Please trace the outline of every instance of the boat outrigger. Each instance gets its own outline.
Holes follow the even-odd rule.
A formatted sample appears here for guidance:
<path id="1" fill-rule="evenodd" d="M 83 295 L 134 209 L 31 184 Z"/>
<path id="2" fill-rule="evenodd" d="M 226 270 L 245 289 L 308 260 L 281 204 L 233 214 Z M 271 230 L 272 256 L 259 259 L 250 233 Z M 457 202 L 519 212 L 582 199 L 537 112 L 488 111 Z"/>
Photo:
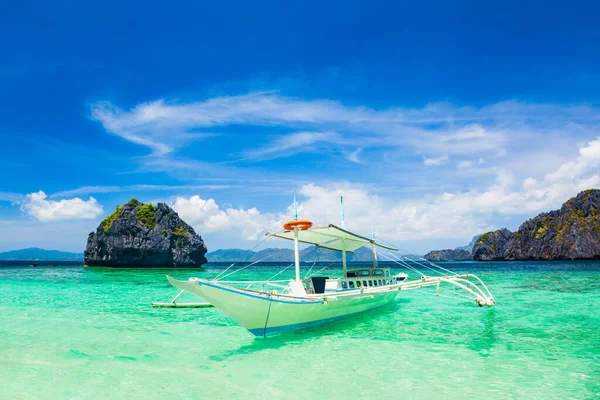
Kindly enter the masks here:
<path id="1" fill-rule="evenodd" d="M 466 291 L 478 306 L 493 306 L 495 301 L 487 286 L 474 274 L 458 274 L 423 259 L 410 258 L 400 254 L 396 248 L 356 234 L 334 225 L 315 227 L 308 221 L 295 220 L 285 224 L 283 232 L 267 233 L 267 236 L 293 241 L 294 251 L 295 280 L 242 281 L 223 281 L 229 268 L 213 279 L 191 278 L 187 280 L 177 280 L 167 275 L 168 282 L 182 291 L 169 303 L 153 303 L 153 307 L 215 307 L 255 335 L 264 337 L 274 334 L 295 330 L 340 319 L 392 303 L 400 291 L 417 289 L 435 286 L 438 296 L 441 284 L 448 284 Z M 335 278 L 314 274 L 301 278 L 299 250 L 299 243 L 311 244 L 322 248 L 341 252 L 343 272 L 341 277 Z M 369 246 L 373 254 L 372 266 L 353 269 L 347 269 L 347 253 Z M 405 272 L 392 275 L 391 268 L 378 265 L 378 248 L 385 258 L 418 274 L 420 278 L 410 279 Z M 202 298 L 208 302 L 182 304 L 175 302 L 186 291 Z M 426 275 L 419 270 L 426 268 L 437 274 Z"/>

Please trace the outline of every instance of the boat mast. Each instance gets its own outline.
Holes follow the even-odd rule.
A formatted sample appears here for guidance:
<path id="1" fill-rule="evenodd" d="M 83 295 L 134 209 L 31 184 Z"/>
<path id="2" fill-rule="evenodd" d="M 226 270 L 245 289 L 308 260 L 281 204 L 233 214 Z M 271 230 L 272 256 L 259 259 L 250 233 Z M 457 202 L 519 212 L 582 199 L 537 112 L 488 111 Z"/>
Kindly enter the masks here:
<path id="1" fill-rule="evenodd" d="M 298 234 L 298 228 L 297 225 L 294 229 L 294 250 L 295 266 L 295 270 L 296 282 L 300 282 L 300 264 L 299 255 Z"/>
<path id="2" fill-rule="evenodd" d="M 347 267 L 346 248 L 345 239 L 342 238 L 342 244 L 343 242 L 342 249 L 342 254 L 343 272 L 343 277 L 346 278 L 347 276 Z"/>
<path id="3" fill-rule="evenodd" d="M 343 273 L 343 274 L 344 279 L 347 275 L 347 267 L 346 250 L 345 239 L 342 238 L 342 253 Z M 341 225 L 343 228 L 344 224 L 344 213 L 343 198 L 344 197 L 340 196 L 341 216 Z"/>
<path id="4" fill-rule="evenodd" d="M 344 197 L 340 196 L 341 215 L 341 225 L 343 228 L 344 224 L 344 213 L 343 198 Z"/>
<path id="5" fill-rule="evenodd" d="M 343 237 L 342 240 L 342 265 L 344 268 L 344 279 L 346 276 L 346 272 L 348 272 L 348 269 L 346 265 L 346 241 Z M 344 227 L 344 199 L 341 195 L 340 198 L 340 207 L 342 214 L 342 219 L 340 225 Z"/>
<path id="6" fill-rule="evenodd" d="M 298 226 L 294 226 L 294 249 L 295 271 L 295 278 L 296 282 L 300 282 L 300 266 L 299 251 L 298 230 L 299 232 Z M 294 196 L 294 218 L 297 222 L 298 218 L 298 214 L 296 198 Z"/>
<path id="7" fill-rule="evenodd" d="M 373 267 L 376 268 L 377 268 L 378 264 L 377 254 L 375 246 L 375 242 L 374 225 L 372 225 L 372 239 L 371 243 L 372 245 L 373 263 Z"/>

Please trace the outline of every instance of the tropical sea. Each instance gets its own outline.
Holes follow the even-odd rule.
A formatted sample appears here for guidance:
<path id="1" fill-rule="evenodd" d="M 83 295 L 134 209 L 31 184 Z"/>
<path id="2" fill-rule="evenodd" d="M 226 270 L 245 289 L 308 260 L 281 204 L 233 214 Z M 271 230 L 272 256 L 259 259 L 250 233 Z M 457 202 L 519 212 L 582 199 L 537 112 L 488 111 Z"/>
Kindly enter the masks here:
<path id="1" fill-rule="evenodd" d="M 441 291 L 442 297 L 435 297 L 435 288 L 401 293 L 392 305 L 344 320 L 266 339 L 256 338 L 215 309 L 153 309 L 151 301 L 168 301 L 178 292 L 164 279 L 167 273 L 179 278 L 215 276 L 227 266 L 211 263 L 201 270 L 112 269 L 60 266 L 41 268 L 12 265 L 0 266 L 0 399 L 251 399 L 255 398 L 316 399 L 472 399 L 588 399 L 600 397 L 600 262 L 524 262 L 480 263 L 444 263 L 447 269 L 477 273 L 489 286 L 497 301 L 495 308 L 481 308 L 454 295 L 451 287 Z M 281 265 L 256 265 L 235 275 L 236 279 L 266 279 L 278 272 Z M 179 301 L 195 301 L 191 294 Z"/>

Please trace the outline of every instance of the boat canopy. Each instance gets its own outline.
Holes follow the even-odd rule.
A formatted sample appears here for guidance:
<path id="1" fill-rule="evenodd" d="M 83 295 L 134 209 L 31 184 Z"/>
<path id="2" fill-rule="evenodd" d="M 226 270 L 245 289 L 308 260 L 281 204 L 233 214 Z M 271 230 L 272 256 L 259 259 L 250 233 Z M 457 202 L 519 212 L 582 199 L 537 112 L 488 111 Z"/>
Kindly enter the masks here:
<path id="1" fill-rule="evenodd" d="M 391 250 L 398 250 L 395 248 L 383 245 L 372 240 L 345 230 L 331 224 L 327 226 L 310 228 L 298 231 L 298 241 L 304 243 L 313 244 L 319 247 L 331 250 L 353 252 L 361 248 L 374 245 L 383 248 Z M 289 240 L 294 240 L 295 231 L 291 230 L 283 230 L 285 231 L 274 233 L 267 233 L 267 236 L 271 236 Z"/>

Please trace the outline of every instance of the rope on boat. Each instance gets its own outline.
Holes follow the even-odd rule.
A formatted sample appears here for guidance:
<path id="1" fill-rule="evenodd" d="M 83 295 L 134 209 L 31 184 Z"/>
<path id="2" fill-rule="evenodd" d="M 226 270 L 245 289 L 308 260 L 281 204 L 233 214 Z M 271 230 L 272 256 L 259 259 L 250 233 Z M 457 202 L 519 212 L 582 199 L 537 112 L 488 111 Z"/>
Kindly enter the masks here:
<path id="1" fill-rule="evenodd" d="M 385 253 L 380 253 L 380 255 L 397 264 L 405 267 L 415 272 L 421 276 L 425 275 L 420 271 L 415 268 L 414 268 L 405 262 L 399 259 L 395 259 L 390 256 L 394 256 L 394 254 L 388 251 L 389 255 L 383 254 Z"/>
<path id="2" fill-rule="evenodd" d="M 317 274 L 322 271 L 328 268 L 334 264 L 336 263 L 334 262 L 333 262 L 328 265 L 327 265 L 319 270 L 310 275 L 305 276 L 305 279 L 315 275 L 316 274 Z"/>
<path id="3" fill-rule="evenodd" d="M 422 264 L 405 256 L 400 256 L 407 262 L 412 262 L 423 267 L 428 269 L 434 272 L 443 276 L 445 275 L 440 272 L 440 271 L 430 266 Z M 457 274 L 453 273 L 451 274 L 455 275 Z"/>
<path id="4" fill-rule="evenodd" d="M 313 264 L 305 275 L 304 279 L 306 279 L 312 270 L 313 268 L 316 264 L 316 262 L 313 263 Z"/>
<path id="5" fill-rule="evenodd" d="M 220 277 L 232 267 L 237 263 L 234 262 L 227 268 L 219 274 L 213 279 L 213 281 L 217 281 Z M 265 238 L 252 248 L 251 251 L 253 251 L 265 242 L 268 238 L 269 237 L 265 237 Z M 273 253 L 276 254 L 278 253 Z"/>
<path id="6" fill-rule="evenodd" d="M 385 243 L 393 247 L 397 248 L 405 253 L 409 256 L 417 258 L 422 261 L 424 261 L 428 264 L 438 268 L 447 272 L 453 275 L 459 275 L 455 272 L 450 270 L 430 261 L 423 258 L 424 257 L 417 256 L 402 248 L 392 243 L 386 241 L 382 239 L 378 239 L 383 243 Z M 432 269 L 421 263 L 416 260 L 409 258 L 407 256 L 400 254 L 400 256 L 410 261 L 420 265 L 427 268 L 428 268 Z"/>
<path id="7" fill-rule="evenodd" d="M 220 279 L 222 279 L 226 277 L 241 271 L 253 265 L 254 265 L 282 252 L 285 249 L 283 249 L 270 255 L 245 266 L 226 275 L 222 276 L 221 277 L 222 273 L 217 277 L 221 276 Z M 214 282 L 218 280 L 216 277 L 213 281 Z"/>
<path id="8" fill-rule="evenodd" d="M 286 270 L 295 265 L 292 263 L 274 275 L 269 278 L 266 282 L 271 282 L 272 279 L 282 273 Z"/>
<path id="9" fill-rule="evenodd" d="M 415 257 L 419 257 L 419 259 L 424 261 L 431 265 L 432 265 L 442 270 L 449 272 L 450 274 L 457 275 L 457 273 L 453 271 L 452 271 L 430 261 L 425 259 L 418 256 Z M 409 259 L 408 257 L 404 256 L 404 258 L 408 259 L 415 263 L 425 267 L 428 268 L 430 268 L 429 267 L 413 259 Z M 410 255 L 414 257 L 416 256 L 412 255 Z"/>
<path id="10" fill-rule="evenodd" d="M 263 337 L 266 338 L 266 331 L 270 314 L 271 307 L 272 301 L 272 297 L 270 293 L 269 296 L 269 304 L 268 311 L 266 316 L 264 328 L 263 333 Z"/>
<path id="11" fill-rule="evenodd" d="M 381 255 L 385 257 L 399 265 L 404 266 L 409 269 L 421 275 L 419 276 L 425 276 L 425 274 L 420 271 L 401 258 L 399 257 L 394 253 L 390 251 L 388 251 L 387 257 L 386 254 L 381 253 Z"/>
<path id="12" fill-rule="evenodd" d="M 216 276 L 213 280 L 215 281 L 219 279 L 219 277 L 229 270 L 232 267 L 237 263 L 233 263 L 223 271 Z"/>

